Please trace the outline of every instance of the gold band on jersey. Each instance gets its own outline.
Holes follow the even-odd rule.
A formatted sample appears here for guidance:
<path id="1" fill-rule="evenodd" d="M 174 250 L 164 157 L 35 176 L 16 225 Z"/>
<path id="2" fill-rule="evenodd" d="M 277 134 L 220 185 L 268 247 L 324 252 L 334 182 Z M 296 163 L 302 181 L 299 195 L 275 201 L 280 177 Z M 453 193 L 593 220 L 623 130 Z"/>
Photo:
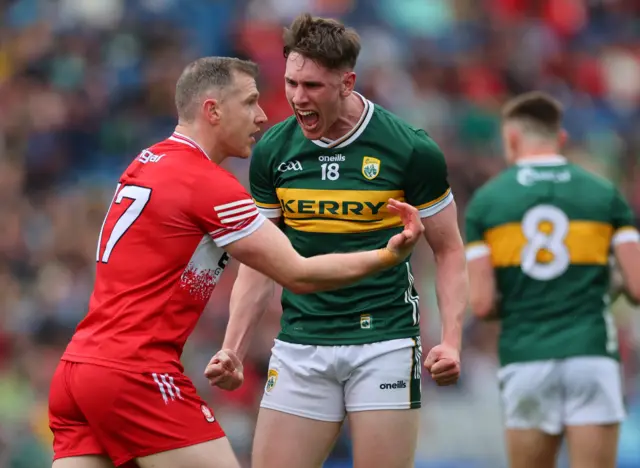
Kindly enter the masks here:
<path id="1" fill-rule="evenodd" d="M 442 195 L 434 200 L 428 202 L 417 206 L 415 207 L 419 210 L 421 210 L 433 206 L 439 203 L 447 197 L 451 192 L 451 188 L 448 188 Z"/>
<path id="2" fill-rule="evenodd" d="M 390 197 L 404 202 L 404 192 L 400 190 L 379 191 L 371 190 L 330 190 L 286 188 L 281 187 L 276 189 L 277 195 L 281 202 L 282 214 L 287 225 L 294 229 L 305 232 L 334 233 L 344 234 L 368 232 L 402 226 L 401 217 L 387 210 L 387 203 Z"/>
<path id="3" fill-rule="evenodd" d="M 280 209 L 280 207 L 281 207 L 279 203 L 264 203 L 254 199 L 254 201 L 257 207 L 265 209 Z"/>
<path id="4" fill-rule="evenodd" d="M 570 221 L 568 232 L 563 241 L 564 246 L 568 249 L 570 264 L 581 265 L 607 265 L 613 231 L 613 227 L 607 223 L 591 221 Z M 522 252 L 528 242 L 522 230 L 520 223 L 509 223 L 492 228 L 486 232 L 484 238 L 491 251 L 491 256 L 494 267 L 503 267 L 520 266 Z"/>

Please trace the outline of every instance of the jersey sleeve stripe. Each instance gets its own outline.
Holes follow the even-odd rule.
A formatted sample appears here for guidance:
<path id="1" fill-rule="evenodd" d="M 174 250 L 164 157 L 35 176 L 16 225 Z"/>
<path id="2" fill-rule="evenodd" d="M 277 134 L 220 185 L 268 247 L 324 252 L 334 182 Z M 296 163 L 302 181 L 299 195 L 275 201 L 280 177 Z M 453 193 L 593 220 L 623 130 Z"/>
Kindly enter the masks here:
<path id="1" fill-rule="evenodd" d="M 640 234 L 637 229 L 631 226 L 626 226 L 617 230 L 614 234 L 612 238 L 612 245 L 619 245 L 625 243 L 640 242 Z"/>
<path id="2" fill-rule="evenodd" d="M 239 200 L 225 204 L 216 206 L 215 205 L 214 210 L 217 212 L 219 212 L 240 206 L 247 205 L 253 205 L 254 203 L 252 199 L 241 199 L 243 200 Z"/>
<path id="3" fill-rule="evenodd" d="M 218 216 L 222 219 L 222 218 L 237 214 L 242 213 L 253 210 L 255 210 L 255 205 L 251 204 L 253 205 L 247 205 L 237 208 L 218 212 Z"/>
<path id="4" fill-rule="evenodd" d="M 488 245 L 483 242 L 473 242 L 468 245 L 465 250 L 466 257 L 467 261 L 470 261 L 490 255 L 490 249 Z"/>
<path id="5" fill-rule="evenodd" d="M 215 238 L 221 237 L 231 232 L 235 232 L 242 229 L 253 221 L 253 217 L 250 217 L 232 226 L 227 227 L 216 230 L 211 232 L 210 235 Z"/>
<path id="6" fill-rule="evenodd" d="M 441 196 L 429 202 L 416 206 L 417 209 L 420 210 L 428 208 L 435 205 L 439 203 L 448 197 L 451 192 L 451 188 L 448 188 Z"/>
<path id="7" fill-rule="evenodd" d="M 429 217 L 434 215 L 441 211 L 452 202 L 454 198 L 452 194 L 450 188 L 444 197 L 444 198 L 440 197 L 438 202 L 429 206 L 425 208 L 419 209 L 419 213 L 421 218 Z"/>
<path id="8" fill-rule="evenodd" d="M 262 225 L 266 218 L 258 214 L 258 216 L 250 223 L 242 229 L 231 232 L 223 236 L 214 239 L 215 244 L 219 247 L 223 247 L 233 242 L 241 239 L 253 233 Z"/>
<path id="9" fill-rule="evenodd" d="M 256 205 L 260 208 L 269 209 L 278 209 L 280 208 L 280 204 L 278 203 L 265 203 L 254 200 Z"/>
<path id="10" fill-rule="evenodd" d="M 282 214 L 282 210 L 279 208 L 266 209 L 258 206 L 258 210 L 261 214 L 267 218 L 271 219 L 280 217 Z"/>
<path id="11" fill-rule="evenodd" d="M 220 219 L 221 223 L 226 224 L 234 223 L 234 222 L 253 217 L 254 216 L 259 215 L 259 213 L 256 207 L 254 206 L 252 210 L 250 211 L 237 216 L 227 217 L 220 217 Z"/>

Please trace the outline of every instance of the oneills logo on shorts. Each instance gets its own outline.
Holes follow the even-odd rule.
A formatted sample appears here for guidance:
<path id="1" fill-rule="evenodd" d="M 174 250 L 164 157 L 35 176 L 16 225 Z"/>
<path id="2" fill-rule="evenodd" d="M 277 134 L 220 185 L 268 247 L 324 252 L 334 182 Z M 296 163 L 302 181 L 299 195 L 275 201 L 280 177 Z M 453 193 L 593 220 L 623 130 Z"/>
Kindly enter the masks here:
<path id="1" fill-rule="evenodd" d="M 215 418 L 210 410 L 205 404 L 201 405 L 201 410 L 207 422 L 212 423 L 215 421 Z"/>
<path id="2" fill-rule="evenodd" d="M 265 390 L 266 392 L 270 392 L 274 387 L 276 383 L 278 376 L 278 372 L 274 369 L 269 369 L 268 374 L 267 382 L 266 383 Z"/>

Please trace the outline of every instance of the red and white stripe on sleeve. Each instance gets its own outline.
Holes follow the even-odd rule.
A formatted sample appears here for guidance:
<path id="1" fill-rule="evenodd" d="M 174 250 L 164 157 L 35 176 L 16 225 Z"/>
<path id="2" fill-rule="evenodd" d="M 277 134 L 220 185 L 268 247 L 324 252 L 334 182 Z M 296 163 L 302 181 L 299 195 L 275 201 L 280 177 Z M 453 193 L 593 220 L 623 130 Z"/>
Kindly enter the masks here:
<path id="1" fill-rule="evenodd" d="M 230 243 L 238 240 L 254 232 L 265 220 L 264 216 L 260 214 L 254 202 L 251 198 L 247 198 L 215 206 L 214 211 L 221 227 L 209 233 L 218 247 L 222 247 Z"/>

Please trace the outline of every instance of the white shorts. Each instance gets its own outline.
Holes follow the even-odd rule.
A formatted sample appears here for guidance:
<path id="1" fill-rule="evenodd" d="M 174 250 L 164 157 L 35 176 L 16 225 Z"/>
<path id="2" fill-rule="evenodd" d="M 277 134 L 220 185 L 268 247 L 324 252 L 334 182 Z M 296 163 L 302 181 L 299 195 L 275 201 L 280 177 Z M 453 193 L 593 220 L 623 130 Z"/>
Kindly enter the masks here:
<path id="1" fill-rule="evenodd" d="M 421 347 L 419 339 L 406 338 L 361 345 L 327 346 L 303 345 L 275 340 L 261 407 L 322 421 L 341 422 L 347 412 L 374 410 L 419 408 L 421 404 Z"/>
<path id="2" fill-rule="evenodd" d="M 506 427 L 516 429 L 538 429 L 546 433 L 556 435 L 562 433 L 565 426 L 600 425 L 621 422 L 625 417 L 623 398 L 621 370 L 618 362 L 608 357 L 574 357 L 561 360 L 539 361 L 509 364 L 498 371 Z"/>

